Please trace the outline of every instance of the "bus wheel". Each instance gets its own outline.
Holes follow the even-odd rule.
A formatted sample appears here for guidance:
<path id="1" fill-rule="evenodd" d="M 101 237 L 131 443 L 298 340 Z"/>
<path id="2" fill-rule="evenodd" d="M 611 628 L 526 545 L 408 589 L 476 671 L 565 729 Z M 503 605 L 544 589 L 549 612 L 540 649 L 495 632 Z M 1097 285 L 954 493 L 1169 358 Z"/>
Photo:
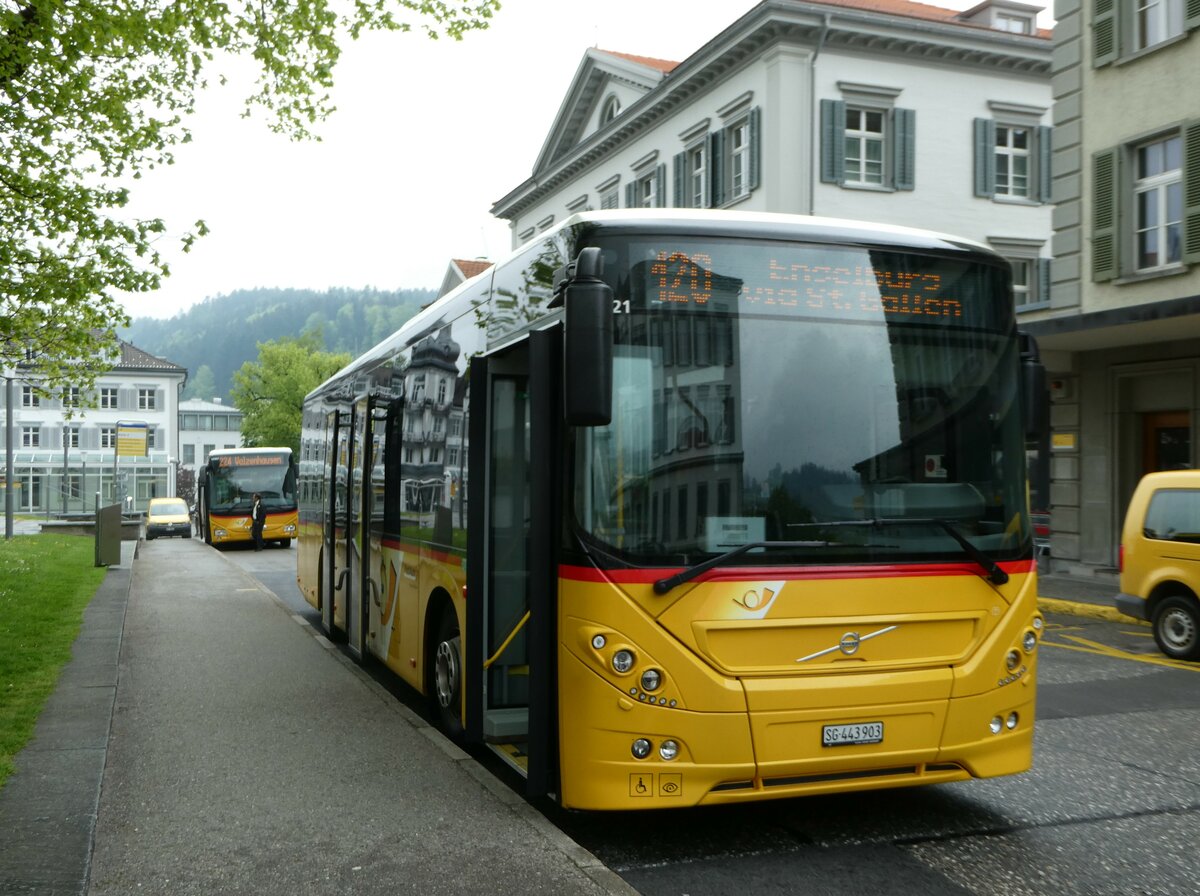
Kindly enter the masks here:
<path id="1" fill-rule="evenodd" d="M 1176 594 L 1165 598 L 1159 602 L 1153 614 L 1152 627 L 1155 640 L 1162 653 L 1173 659 L 1192 661 L 1200 659 L 1200 610 L 1196 601 L 1190 597 Z"/>
<path id="2" fill-rule="evenodd" d="M 432 672 L 432 689 L 433 705 L 441 730 L 452 740 L 457 742 L 462 739 L 463 729 L 461 720 L 462 690 L 461 640 L 457 618 L 452 605 L 447 602 L 442 606 L 438 620 Z"/>

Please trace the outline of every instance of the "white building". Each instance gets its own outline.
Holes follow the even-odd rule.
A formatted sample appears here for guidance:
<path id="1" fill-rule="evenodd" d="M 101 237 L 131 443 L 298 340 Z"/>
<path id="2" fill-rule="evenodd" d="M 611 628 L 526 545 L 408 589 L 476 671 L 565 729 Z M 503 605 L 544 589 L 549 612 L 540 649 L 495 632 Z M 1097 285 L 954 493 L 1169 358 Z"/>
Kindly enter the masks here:
<path id="1" fill-rule="evenodd" d="M 142 510 L 151 497 L 174 494 L 176 456 L 172 453 L 177 437 L 179 394 L 188 376 L 185 368 L 149 354 L 124 341 L 119 341 L 120 360 L 106 373 L 97 378 L 94 394 L 85 397 L 75 388 L 50 398 L 38 394 L 34 382 L 16 370 L 4 436 L 6 450 L 9 430 L 13 440 L 13 510 L 22 512 L 75 513 L 94 510 L 98 493 L 102 504 L 118 501 L 133 510 Z M 118 432 L 131 427 L 146 431 L 146 456 L 117 456 Z"/>
<path id="2" fill-rule="evenodd" d="M 494 204 L 492 214 L 510 221 L 515 247 L 577 210 L 641 206 L 699 207 L 809 214 L 926 227 L 989 244 L 1013 262 L 1019 309 L 1046 307 L 1052 230 L 1050 198 L 1051 37 L 1034 23 L 1040 7 L 1004 0 L 991 0 L 963 13 L 901 0 L 767 0 L 755 6 L 685 60 L 679 63 L 587 49 L 528 179 Z"/>
<path id="3" fill-rule="evenodd" d="M 181 466 L 196 469 L 207 460 L 212 450 L 242 447 L 241 435 L 242 413 L 235 408 L 222 403 L 219 399 L 212 401 L 189 399 L 180 403 L 179 410 L 178 445 L 175 456 L 179 459 Z"/>

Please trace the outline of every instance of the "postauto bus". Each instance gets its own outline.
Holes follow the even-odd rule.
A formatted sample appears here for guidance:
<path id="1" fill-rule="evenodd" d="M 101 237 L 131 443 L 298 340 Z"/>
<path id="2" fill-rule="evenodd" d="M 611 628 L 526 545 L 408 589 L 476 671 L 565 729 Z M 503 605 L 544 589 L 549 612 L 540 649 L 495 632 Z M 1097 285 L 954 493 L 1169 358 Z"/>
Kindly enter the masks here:
<path id="1" fill-rule="evenodd" d="M 297 533 L 296 473 L 292 450 L 286 447 L 255 447 L 213 450 L 200 468 L 197 484 L 197 525 L 204 542 L 220 547 L 227 544 L 252 541 L 250 512 L 254 493 L 260 494 L 266 514 L 264 525 L 264 541 L 288 547 Z"/>
<path id="2" fill-rule="evenodd" d="M 300 463 L 299 583 L 329 633 L 358 658 L 376 657 L 429 700 L 446 734 L 493 748 L 524 775 L 528 794 L 590 811 L 677 807 L 943 782 L 1020 773 L 1032 763 L 1039 616 L 1024 447 L 1045 383 L 1034 345 L 1016 331 L 1007 263 L 979 244 L 927 232 L 805 217 L 657 210 L 578 214 L 438 301 L 312 392 L 305 401 Z"/>

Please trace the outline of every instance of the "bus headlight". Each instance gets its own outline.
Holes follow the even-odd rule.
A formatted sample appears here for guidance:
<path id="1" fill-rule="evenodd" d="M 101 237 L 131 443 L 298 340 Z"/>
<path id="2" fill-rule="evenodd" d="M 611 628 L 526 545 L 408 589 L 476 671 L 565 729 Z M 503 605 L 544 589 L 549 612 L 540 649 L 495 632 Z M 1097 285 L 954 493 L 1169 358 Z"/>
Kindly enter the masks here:
<path id="1" fill-rule="evenodd" d="M 659 669 L 651 668 L 644 671 L 641 676 L 641 686 L 644 691 L 648 692 L 652 692 L 658 689 L 662 683 L 662 674 Z"/>
<path id="2" fill-rule="evenodd" d="M 645 759 L 650 753 L 652 749 L 652 745 L 651 741 L 645 738 L 637 738 L 632 745 L 632 755 L 638 759 Z"/>
<path id="3" fill-rule="evenodd" d="M 628 673 L 633 666 L 635 658 L 631 650 L 625 649 L 621 649 L 614 654 L 612 660 L 612 665 L 615 671 L 621 674 Z"/>
<path id="4" fill-rule="evenodd" d="M 1006 666 L 1009 672 L 1015 671 L 1019 666 L 1021 662 L 1021 655 L 1017 650 L 1013 649 L 1008 652 L 1005 658 Z"/>
<path id="5" fill-rule="evenodd" d="M 1037 635 L 1032 631 L 1026 631 L 1023 636 L 1022 643 L 1022 647 L 1026 653 L 1032 653 L 1037 645 Z"/>
<path id="6" fill-rule="evenodd" d="M 292 524 L 289 524 L 283 527 L 284 533 L 288 535 L 294 535 L 296 530 L 296 526 Z"/>
<path id="7" fill-rule="evenodd" d="M 679 746 L 676 741 L 668 739 L 662 742 L 659 748 L 659 754 L 662 759 L 666 761 L 670 761 L 675 759 L 679 752 Z"/>

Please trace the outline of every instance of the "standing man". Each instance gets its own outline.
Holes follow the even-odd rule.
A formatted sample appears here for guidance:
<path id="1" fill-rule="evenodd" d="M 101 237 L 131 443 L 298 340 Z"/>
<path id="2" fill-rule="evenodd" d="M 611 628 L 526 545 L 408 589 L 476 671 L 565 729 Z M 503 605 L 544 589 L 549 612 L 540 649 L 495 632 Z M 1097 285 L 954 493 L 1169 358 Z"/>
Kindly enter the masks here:
<path id="1" fill-rule="evenodd" d="M 254 493 L 252 501 L 251 516 L 251 532 L 253 539 L 255 551 L 261 551 L 263 547 L 263 532 L 265 521 L 265 512 L 261 500 L 261 495 L 258 493 Z"/>

